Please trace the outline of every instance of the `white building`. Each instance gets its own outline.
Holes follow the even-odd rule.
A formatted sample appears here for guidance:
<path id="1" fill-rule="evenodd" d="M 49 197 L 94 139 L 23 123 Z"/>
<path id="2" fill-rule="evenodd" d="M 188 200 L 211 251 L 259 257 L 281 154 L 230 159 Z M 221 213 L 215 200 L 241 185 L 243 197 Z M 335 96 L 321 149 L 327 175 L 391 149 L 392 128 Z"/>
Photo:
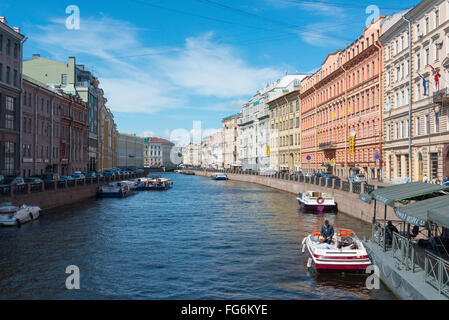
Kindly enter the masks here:
<path id="1" fill-rule="evenodd" d="M 174 146 L 173 143 L 165 139 L 159 138 L 150 137 L 144 139 L 145 146 L 144 153 L 144 167 L 163 167 L 170 168 L 175 165 L 171 160 L 171 152 Z"/>
<path id="2" fill-rule="evenodd" d="M 239 122 L 239 148 L 238 152 L 239 156 L 239 160 L 244 170 L 249 169 L 257 171 L 270 168 L 270 158 L 269 154 L 270 136 L 270 130 L 269 125 L 270 119 L 268 102 L 273 100 L 288 92 L 292 91 L 296 88 L 300 87 L 301 81 L 305 76 L 303 75 L 287 75 L 273 83 L 269 84 L 264 88 L 258 91 L 254 97 L 242 107 L 242 116 Z"/>
<path id="3" fill-rule="evenodd" d="M 183 164 L 190 166 L 192 166 L 197 167 L 201 165 L 201 146 L 197 144 L 191 143 L 183 149 L 182 158 L 183 156 Z"/>

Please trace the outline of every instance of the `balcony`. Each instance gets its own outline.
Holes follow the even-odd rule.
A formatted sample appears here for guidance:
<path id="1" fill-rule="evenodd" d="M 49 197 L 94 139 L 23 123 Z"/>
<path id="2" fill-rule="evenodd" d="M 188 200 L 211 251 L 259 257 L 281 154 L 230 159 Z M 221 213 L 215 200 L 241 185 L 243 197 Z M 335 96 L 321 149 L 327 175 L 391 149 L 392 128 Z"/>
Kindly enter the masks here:
<path id="1" fill-rule="evenodd" d="M 319 149 L 322 150 L 335 150 L 337 148 L 335 143 L 333 142 L 325 142 L 327 143 L 323 143 L 319 144 Z"/>
<path id="2" fill-rule="evenodd" d="M 436 103 L 442 103 L 449 102 L 449 88 L 445 88 L 433 93 L 433 102 Z"/>

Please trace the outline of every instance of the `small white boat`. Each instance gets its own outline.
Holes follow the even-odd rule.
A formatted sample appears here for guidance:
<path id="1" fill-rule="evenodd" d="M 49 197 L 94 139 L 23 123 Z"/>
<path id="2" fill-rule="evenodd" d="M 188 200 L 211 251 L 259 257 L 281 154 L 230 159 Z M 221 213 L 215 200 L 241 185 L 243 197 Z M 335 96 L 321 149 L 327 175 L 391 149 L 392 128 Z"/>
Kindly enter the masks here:
<path id="1" fill-rule="evenodd" d="M 30 206 L 25 205 L 25 204 L 20 207 L 13 206 L 12 203 L 4 203 L 0 205 L 0 226 L 16 226 L 20 227 L 22 224 L 38 219 L 41 213 L 40 207 Z"/>
<path id="2" fill-rule="evenodd" d="M 213 180 L 220 181 L 224 181 L 228 180 L 228 178 L 226 174 L 222 173 L 216 173 L 211 176 L 212 181 Z"/>
<path id="3" fill-rule="evenodd" d="M 331 272 L 358 273 L 364 273 L 368 267 L 372 264 L 365 247 L 362 242 L 356 235 L 354 231 L 347 229 L 337 229 L 332 240 L 332 244 L 323 243 L 323 238 L 318 230 L 314 231 L 311 235 L 307 236 L 302 242 L 302 253 L 307 253 L 309 257 L 307 264 L 307 268 L 314 268 L 317 273 Z"/>
<path id="4" fill-rule="evenodd" d="M 134 191 L 132 188 L 132 183 L 128 181 L 123 181 L 121 182 L 114 182 L 107 184 L 109 185 L 99 187 L 97 193 L 98 197 L 104 198 L 105 197 L 117 197 L 121 198 L 126 197 L 134 193 Z"/>
<path id="5" fill-rule="evenodd" d="M 297 199 L 302 208 L 308 211 L 324 212 L 335 211 L 337 210 L 337 205 L 333 196 L 321 192 L 307 191 L 304 193 L 299 193 Z"/>

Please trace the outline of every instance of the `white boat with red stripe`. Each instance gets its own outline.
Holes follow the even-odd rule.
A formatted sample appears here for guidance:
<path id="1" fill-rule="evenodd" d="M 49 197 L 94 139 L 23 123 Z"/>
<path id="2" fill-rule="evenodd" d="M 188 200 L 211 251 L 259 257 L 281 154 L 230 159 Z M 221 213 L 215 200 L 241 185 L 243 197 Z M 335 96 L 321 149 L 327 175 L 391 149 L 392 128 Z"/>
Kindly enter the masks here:
<path id="1" fill-rule="evenodd" d="M 347 229 L 340 229 L 335 232 L 331 245 L 324 243 L 324 239 L 318 230 L 304 239 L 302 243 L 302 253 L 310 255 L 306 266 L 313 269 L 318 273 L 335 272 L 342 273 L 365 273 L 367 268 L 372 264 L 365 247 L 362 242 L 357 236 L 354 231 Z"/>

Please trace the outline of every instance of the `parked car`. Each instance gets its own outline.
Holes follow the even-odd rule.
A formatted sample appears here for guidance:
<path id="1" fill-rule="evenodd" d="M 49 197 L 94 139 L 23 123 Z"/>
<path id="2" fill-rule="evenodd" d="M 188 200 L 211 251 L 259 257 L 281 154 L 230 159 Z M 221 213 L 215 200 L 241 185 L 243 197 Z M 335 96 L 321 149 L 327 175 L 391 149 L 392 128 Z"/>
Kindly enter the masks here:
<path id="1" fill-rule="evenodd" d="M 116 172 L 114 170 L 110 169 L 106 169 L 105 171 L 104 169 L 104 176 L 107 177 L 114 177 L 116 176 Z"/>
<path id="2" fill-rule="evenodd" d="M 24 179 L 25 183 L 33 184 L 37 184 L 45 182 L 40 178 L 36 177 L 29 177 L 31 178 L 26 178 Z"/>
<path id="3" fill-rule="evenodd" d="M 287 175 L 289 175 L 289 170 L 279 170 L 279 174 L 282 175 L 282 174 Z"/>
<path id="4" fill-rule="evenodd" d="M 62 182 L 67 181 L 75 180 L 73 177 L 69 176 L 61 176 L 59 181 L 64 181 Z"/>
<path id="5" fill-rule="evenodd" d="M 59 174 L 53 173 L 47 173 L 42 176 L 42 180 L 45 182 L 59 181 L 60 179 L 60 178 Z"/>
<path id="6" fill-rule="evenodd" d="M 447 182 L 442 185 L 444 186 L 449 186 L 449 182 Z"/>
<path id="7" fill-rule="evenodd" d="M 85 175 L 79 171 L 75 171 L 72 176 L 74 180 L 81 180 L 85 179 Z"/>
<path id="8" fill-rule="evenodd" d="M 350 182 L 354 182 L 363 183 L 367 182 L 367 181 L 366 177 L 362 174 L 354 174 L 347 180 Z"/>
<path id="9" fill-rule="evenodd" d="M 95 172 L 88 172 L 90 173 L 86 173 L 85 176 L 86 179 L 95 178 L 93 179 L 98 178 L 99 178 L 103 176 L 103 175 L 100 174 Z"/>
<path id="10" fill-rule="evenodd" d="M 24 185 L 25 183 L 24 179 L 21 177 L 6 177 L 3 181 L 1 185 L 3 187 L 17 185 Z"/>

